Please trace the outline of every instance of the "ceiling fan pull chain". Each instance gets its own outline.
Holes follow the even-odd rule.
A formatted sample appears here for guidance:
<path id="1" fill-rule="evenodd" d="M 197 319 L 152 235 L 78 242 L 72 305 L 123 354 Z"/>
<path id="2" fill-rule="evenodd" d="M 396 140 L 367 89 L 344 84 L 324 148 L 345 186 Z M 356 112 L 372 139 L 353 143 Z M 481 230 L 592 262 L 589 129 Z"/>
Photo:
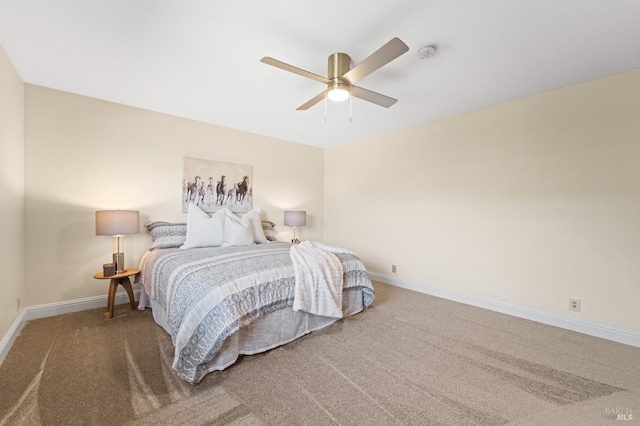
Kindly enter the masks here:
<path id="1" fill-rule="evenodd" d="M 352 121 L 352 98 L 354 97 L 350 96 L 349 97 L 349 102 L 350 114 L 349 116 L 350 120 L 350 124 Z"/>
<path id="2" fill-rule="evenodd" d="M 324 102 L 325 109 L 324 120 L 326 123 L 327 119 L 327 91 L 325 91 Z"/>

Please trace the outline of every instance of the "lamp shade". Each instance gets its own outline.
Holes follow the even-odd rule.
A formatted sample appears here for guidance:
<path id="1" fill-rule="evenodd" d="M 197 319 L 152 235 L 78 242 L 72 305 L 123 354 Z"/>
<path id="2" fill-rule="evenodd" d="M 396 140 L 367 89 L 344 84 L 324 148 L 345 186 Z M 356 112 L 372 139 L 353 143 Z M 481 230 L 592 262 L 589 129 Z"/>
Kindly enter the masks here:
<path id="1" fill-rule="evenodd" d="M 284 211 L 284 226 L 306 226 L 306 211 Z"/>
<path id="2" fill-rule="evenodd" d="M 96 211 L 95 216 L 96 235 L 114 235 L 135 234 L 139 233 L 139 211 L 123 210 L 108 210 L 106 211 Z"/>

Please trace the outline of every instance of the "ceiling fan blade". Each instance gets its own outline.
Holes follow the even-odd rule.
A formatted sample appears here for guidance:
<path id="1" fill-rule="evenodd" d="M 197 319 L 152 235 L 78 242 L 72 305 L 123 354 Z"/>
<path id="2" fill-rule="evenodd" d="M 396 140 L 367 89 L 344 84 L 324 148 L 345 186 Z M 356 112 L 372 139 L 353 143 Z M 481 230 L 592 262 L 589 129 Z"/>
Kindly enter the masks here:
<path id="1" fill-rule="evenodd" d="M 290 72 L 296 74 L 306 77 L 325 84 L 330 84 L 331 82 L 329 79 L 296 67 L 272 58 L 270 57 L 263 57 L 260 61 L 264 63 Z"/>
<path id="2" fill-rule="evenodd" d="M 349 71 L 341 77 L 345 79 L 351 84 L 354 84 L 366 76 L 392 61 L 409 50 L 408 46 L 397 37 L 391 40 L 384 45 Z"/>
<path id="3" fill-rule="evenodd" d="M 299 110 L 306 110 L 318 103 L 324 99 L 325 99 L 325 94 L 326 90 L 320 93 L 296 109 Z"/>
<path id="4" fill-rule="evenodd" d="M 398 100 L 357 86 L 351 86 L 350 90 L 352 96 L 356 97 L 369 102 L 388 108 L 395 104 Z"/>

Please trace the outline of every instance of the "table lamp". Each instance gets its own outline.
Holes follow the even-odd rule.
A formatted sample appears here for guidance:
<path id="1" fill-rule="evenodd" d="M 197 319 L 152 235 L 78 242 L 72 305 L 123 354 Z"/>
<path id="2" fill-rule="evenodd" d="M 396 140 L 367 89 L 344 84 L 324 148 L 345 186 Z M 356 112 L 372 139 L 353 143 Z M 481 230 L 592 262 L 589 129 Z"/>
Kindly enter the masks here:
<path id="1" fill-rule="evenodd" d="M 293 240 L 292 238 L 292 243 L 300 243 L 300 240 L 296 238 L 296 226 L 306 226 L 306 211 L 284 211 L 284 226 L 293 226 L 294 236 Z"/>
<path id="2" fill-rule="evenodd" d="M 96 235 L 109 235 L 113 236 L 113 262 L 117 273 L 121 273 L 126 271 L 123 252 L 124 244 L 124 234 L 134 234 L 139 233 L 139 212 L 128 210 L 107 210 L 105 211 L 96 211 L 95 216 Z"/>

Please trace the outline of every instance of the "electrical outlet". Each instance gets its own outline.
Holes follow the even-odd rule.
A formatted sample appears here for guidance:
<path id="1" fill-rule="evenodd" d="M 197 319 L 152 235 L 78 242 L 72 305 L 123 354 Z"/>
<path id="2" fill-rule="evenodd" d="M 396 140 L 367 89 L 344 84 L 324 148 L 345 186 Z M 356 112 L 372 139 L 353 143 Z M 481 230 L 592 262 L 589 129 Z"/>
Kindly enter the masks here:
<path id="1" fill-rule="evenodd" d="M 569 302 L 569 310 L 571 311 L 580 312 L 581 308 L 581 300 L 579 299 L 571 299 L 570 297 Z"/>
<path id="2" fill-rule="evenodd" d="M 19 296 L 17 299 L 17 310 L 19 313 L 21 303 L 20 298 Z"/>
<path id="3" fill-rule="evenodd" d="M 396 265 L 391 265 L 391 271 L 392 273 L 396 273 L 397 271 Z"/>

